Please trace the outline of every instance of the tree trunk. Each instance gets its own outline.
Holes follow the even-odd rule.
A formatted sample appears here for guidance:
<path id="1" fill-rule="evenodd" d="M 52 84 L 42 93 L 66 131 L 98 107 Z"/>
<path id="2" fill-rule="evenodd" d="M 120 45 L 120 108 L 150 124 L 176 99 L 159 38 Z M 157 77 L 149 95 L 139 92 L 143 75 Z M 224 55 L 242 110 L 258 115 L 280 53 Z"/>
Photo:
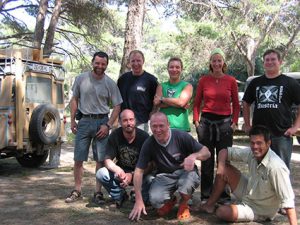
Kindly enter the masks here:
<path id="1" fill-rule="evenodd" d="M 130 0 L 128 7 L 128 11 L 127 15 L 125 33 L 125 39 L 123 53 L 122 61 L 121 65 L 120 74 L 121 76 L 124 72 L 129 71 L 128 62 L 128 57 L 130 52 L 141 47 L 143 25 L 145 13 L 145 5 L 147 0 Z"/>
<path id="2" fill-rule="evenodd" d="M 50 56 L 53 51 L 54 41 L 54 37 L 56 28 L 61 10 L 61 0 L 55 0 L 55 6 L 53 10 L 51 19 L 47 32 L 44 48 L 44 56 L 46 57 L 50 57 Z"/>
<path id="3" fill-rule="evenodd" d="M 36 19 L 36 23 L 33 40 L 33 47 L 37 49 L 41 49 L 41 45 L 43 40 L 44 34 L 44 29 L 45 19 L 48 7 L 48 0 L 40 0 L 39 9 L 39 11 Z"/>
<path id="4" fill-rule="evenodd" d="M 246 41 L 246 42 L 247 56 L 248 60 L 246 60 L 247 64 L 247 70 L 248 76 L 254 76 L 255 70 L 255 63 L 256 53 L 257 47 L 258 47 L 256 42 L 253 38 L 249 37 L 248 37 Z"/>
<path id="5" fill-rule="evenodd" d="M 286 56 L 288 52 L 291 48 L 293 45 L 293 43 L 297 37 L 297 36 L 300 31 L 300 24 L 298 24 L 297 28 L 294 30 L 287 43 L 285 46 L 284 50 L 282 52 L 282 59 L 283 61 Z"/>

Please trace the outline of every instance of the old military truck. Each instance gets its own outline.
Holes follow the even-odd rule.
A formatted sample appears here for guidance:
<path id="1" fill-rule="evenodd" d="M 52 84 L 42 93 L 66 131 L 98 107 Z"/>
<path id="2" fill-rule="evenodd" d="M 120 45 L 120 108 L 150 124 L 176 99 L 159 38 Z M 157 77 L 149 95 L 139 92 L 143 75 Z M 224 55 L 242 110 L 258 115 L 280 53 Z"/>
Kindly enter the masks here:
<path id="1" fill-rule="evenodd" d="M 47 58 L 43 58 L 41 50 L 29 48 L 16 49 L 12 48 L 0 49 L 0 158 L 15 157 L 20 164 L 25 167 L 38 167 L 44 164 L 49 154 L 49 163 L 54 167 L 58 166 L 61 148 L 65 135 L 65 131 L 64 127 L 66 120 L 64 116 L 64 79 L 65 71 L 62 65 L 62 61 Z"/>

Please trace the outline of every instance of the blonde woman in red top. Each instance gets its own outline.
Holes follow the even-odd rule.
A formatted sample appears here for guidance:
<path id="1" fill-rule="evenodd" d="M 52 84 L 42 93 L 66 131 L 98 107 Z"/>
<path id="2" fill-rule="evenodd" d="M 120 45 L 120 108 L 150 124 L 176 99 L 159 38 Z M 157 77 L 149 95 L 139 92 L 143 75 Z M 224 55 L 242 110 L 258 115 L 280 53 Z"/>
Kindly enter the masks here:
<path id="1" fill-rule="evenodd" d="M 214 175 L 215 157 L 221 149 L 232 146 L 233 140 L 233 132 L 237 126 L 239 111 L 238 89 L 236 79 L 226 73 L 227 66 L 225 62 L 225 54 L 221 49 L 217 48 L 211 52 L 209 68 L 210 71 L 208 75 L 203 75 L 199 80 L 196 92 L 193 111 L 193 122 L 195 125 L 198 137 L 198 141 L 202 144 L 208 147 L 211 153 L 211 157 L 207 160 L 202 162 L 201 169 L 201 200 L 205 200 L 210 196 L 213 183 Z M 228 195 L 224 192 L 221 198 L 225 199 L 230 199 Z"/>

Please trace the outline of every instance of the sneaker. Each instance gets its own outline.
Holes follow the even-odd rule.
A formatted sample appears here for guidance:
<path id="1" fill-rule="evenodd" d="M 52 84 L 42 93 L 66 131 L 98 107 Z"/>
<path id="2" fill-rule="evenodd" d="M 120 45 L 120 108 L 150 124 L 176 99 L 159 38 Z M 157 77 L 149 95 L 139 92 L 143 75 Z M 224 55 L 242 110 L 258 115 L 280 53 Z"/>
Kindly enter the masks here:
<path id="1" fill-rule="evenodd" d="M 81 192 L 80 192 L 76 190 L 72 190 L 70 194 L 65 200 L 66 203 L 71 203 L 76 201 L 82 199 Z"/>
<path id="2" fill-rule="evenodd" d="M 105 200 L 102 192 L 96 192 L 95 194 L 94 192 L 93 201 L 94 203 L 98 205 L 101 205 L 105 203 Z"/>
<path id="3" fill-rule="evenodd" d="M 116 200 L 115 202 L 116 206 L 116 208 L 121 208 L 124 202 L 129 199 L 129 197 L 127 193 L 125 191 L 120 200 Z"/>

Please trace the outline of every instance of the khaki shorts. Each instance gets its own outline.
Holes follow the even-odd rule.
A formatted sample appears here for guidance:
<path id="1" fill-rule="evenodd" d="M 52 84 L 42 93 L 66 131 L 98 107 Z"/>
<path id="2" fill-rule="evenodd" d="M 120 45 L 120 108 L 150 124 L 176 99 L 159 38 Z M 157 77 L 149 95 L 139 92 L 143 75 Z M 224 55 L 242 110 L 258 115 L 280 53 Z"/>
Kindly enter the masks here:
<path id="1" fill-rule="evenodd" d="M 251 207 L 244 203 L 241 203 L 236 205 L 238 212 L 238 216 L 237 220 L 238 222 L 255 221 L 265 221 L 270 219 L 268 217 L 256 215 Z M 247 190 L 248 178 L 241 174 L 240 180 L 238 184 L 236 189 L 234 190 L 233 194 L 236 196 L 237 200 L 241 202 L 242 198 L 246 193 Z"/>

